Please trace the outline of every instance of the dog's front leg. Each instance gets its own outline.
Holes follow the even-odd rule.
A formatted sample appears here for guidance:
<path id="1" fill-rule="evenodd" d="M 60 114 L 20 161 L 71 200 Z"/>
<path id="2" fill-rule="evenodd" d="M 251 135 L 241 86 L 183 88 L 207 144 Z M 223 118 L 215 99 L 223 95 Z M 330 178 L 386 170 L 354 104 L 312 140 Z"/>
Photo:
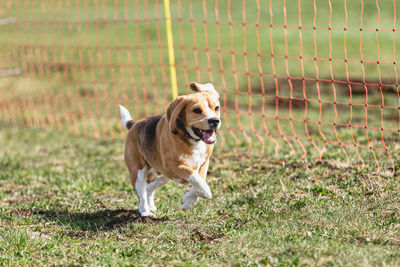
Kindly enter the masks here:
<path id="1" fill-rule="evenodd" d="M 191 183 L 193 192 L 197 194 L 197 196 L 204 198 L 210 199 L 212 196 L 210 188 L 207 183 L 205 179 L 201 177 L 199 173 L 198 172 L 194 172 L 188 179 L 189 183 Z"/>
<path id="2" fill-rule="evenodd" d="M 192 208 L 199 198 L 199 197 L 206 198 L 210 199 L 212 196 L 211 191 L 205 179 L 202 178 L 198 172 L 194 172 L 188 179 L 192 186 L 188 191 L 182 198 L 182 209 L 185 210 Z"/>
<path id="3" fill-rule="evenodd" d="M 183 210 L 187 210 L 192 208 L 198 200 L 199 198 L 192 186 L 188 191 L 182 198 L 182 204 L 181 202 L 182 208 Z"/>
<path id="4" fill-rule="evenodd" d="M 182 198 L 182 208 L 185 210 L 191 208 L 195 204 L 199 197 L 206 198 L 211 198 L 212 196 L 210 188 L 207 183 L 205 179 L 200 175 L 198 171 L 187 167 L 184 165 L 180 165 L 175 171 L 177 175 L 177 178 L 184 179 L 192 185 L 188 191 Z"/>
<path id="5" fill-rule="evenodd" d="M 200 197 L 207 198 L 211 198 L 211 192 L 209 187 L 207 183 L 206 182 L 206 178 L 209 165 L 209 158 L 207 158 L 207 159 L 199 169 L 198 173 L 199 175 L 192 176 L 188 179 L 189 181 L 193 186 L 194 191 L 197 191 Z"/>

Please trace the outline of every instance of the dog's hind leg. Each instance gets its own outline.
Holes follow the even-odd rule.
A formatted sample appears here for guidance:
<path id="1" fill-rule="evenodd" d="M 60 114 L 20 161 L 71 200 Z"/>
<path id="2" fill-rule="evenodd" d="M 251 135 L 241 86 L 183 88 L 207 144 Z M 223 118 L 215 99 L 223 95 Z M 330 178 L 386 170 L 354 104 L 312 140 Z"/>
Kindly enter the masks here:
<path id="1" fill-rule="evenodd" d="M 139 211 L 141 216 L 143 217 L 154 216 L 151 212 L 149 207 L 147 193 L 147 187 L 146 189 L 147 183 L 148 168 L 146 165 L 145 167 L 137 171 L 137 177 L 134 186 L 139 199 Z"/>
<path id="2" fill-rule="evenodd" d="M 157 178 L 152 182 L 148 184 L 147 185 L 146 190 L 147 188 L 147 195 L 148 203 L 150 211 L 156 212 L 155 211 L 158 209 L 155 207 L 154 200 L 154 194 L 156 189 L 163 186 L 169 182 L 169 179 L 163 176 L 161 176 Z"/>

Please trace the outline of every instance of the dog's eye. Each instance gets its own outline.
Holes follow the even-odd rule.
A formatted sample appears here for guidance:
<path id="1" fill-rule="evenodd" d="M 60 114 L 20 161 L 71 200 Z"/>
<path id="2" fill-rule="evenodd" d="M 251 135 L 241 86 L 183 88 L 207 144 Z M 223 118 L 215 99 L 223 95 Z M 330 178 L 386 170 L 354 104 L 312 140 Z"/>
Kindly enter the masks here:
<path id="1" fill-rule="evenodd" d="M 193 108 L 193 112 L 199 114 L 203 113 L 201 112 L 203 111 L 199 108 L 195 108 L 194 110 Z"/>
<path id="2" fill-rule="evenodd" d="M 219 111 L 220 107 L 218 106 L 216 106 L 215 109 L 215 111 Z"/>

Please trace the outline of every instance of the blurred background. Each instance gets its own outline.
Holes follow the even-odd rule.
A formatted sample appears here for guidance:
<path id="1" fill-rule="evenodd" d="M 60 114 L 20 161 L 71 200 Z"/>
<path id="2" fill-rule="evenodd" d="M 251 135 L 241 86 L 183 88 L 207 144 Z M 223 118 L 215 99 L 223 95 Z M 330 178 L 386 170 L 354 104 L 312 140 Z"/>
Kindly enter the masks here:
<path id="1" fill-rule="evenodd" d="M 309 155 L 320 160 L 326 150 L 338 150 L 338 156 L 346 163 L 362 164 L 366 161 L 387 166 L 393 169 L 399 152 L 399 97 L 397 65 L 399 61 L 400 28 L 398 18 L 400 4 L 395 1 L 362 0 L 358 1 L 334 0 L 319 1 L 245 0 L 241 1 L 171 0 L 170 6 L 173 42 L 179 94 L 189 93 L 188 85 L 191 81 L 212 82 L 221 95 L 223 125 L 217 150 L 303 156 Z M 118 104 L 126 105 L 134 119 L 164 112 L 172 97 L 164 2 L 160 0 L 49 0 L 5 0 L 0 3 L 0 118 L 2 125 L 18 125 L 107 139 L 122 139 L 126 134 L 120 123 Z"/>

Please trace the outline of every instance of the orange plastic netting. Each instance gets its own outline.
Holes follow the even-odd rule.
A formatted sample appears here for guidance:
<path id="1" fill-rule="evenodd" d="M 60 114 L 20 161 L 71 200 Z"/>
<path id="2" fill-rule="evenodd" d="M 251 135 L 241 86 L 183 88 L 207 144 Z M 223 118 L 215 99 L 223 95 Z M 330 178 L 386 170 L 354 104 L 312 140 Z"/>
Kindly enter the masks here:
<path id="1" fill-rule="evenodd" d="M 88 136 L 117 138 L 126 135 L 120 124 L 117 105 L 126 105 L 135 119 L 162 112 L 172 98 L 171 81 L 176 77 L 179 94 L 189 93 L 188 85 L 191 81 L 212 82 L 221 94 L 224 129 L 221 135 L 220 148 L 267 153 L 297 153 L 301 158 L 309 154 L 321 159 L 327 150 L 338 150 L 346 163 L 357 162 L 361 165 L 370 160 L 380 169 L 385 166 L 395 173 L 395 160 L 399 154 L 400 112 L 397 66 L 399 61 L 396 49 L 400 43 L 397 15 L 399 5 L 395 1 L 362 0 L 358 1 L 338 0 L 310 1 L 234 0 L 172 0 L 169 4 L 173 59 L 171 63 L 165 13 L 165 1 L 159 0 L 8 0 L 0 2 L 0 118 L 5 122 L 70 132 Z M 170 73 L 172 66 L 176 72 Z"/>

